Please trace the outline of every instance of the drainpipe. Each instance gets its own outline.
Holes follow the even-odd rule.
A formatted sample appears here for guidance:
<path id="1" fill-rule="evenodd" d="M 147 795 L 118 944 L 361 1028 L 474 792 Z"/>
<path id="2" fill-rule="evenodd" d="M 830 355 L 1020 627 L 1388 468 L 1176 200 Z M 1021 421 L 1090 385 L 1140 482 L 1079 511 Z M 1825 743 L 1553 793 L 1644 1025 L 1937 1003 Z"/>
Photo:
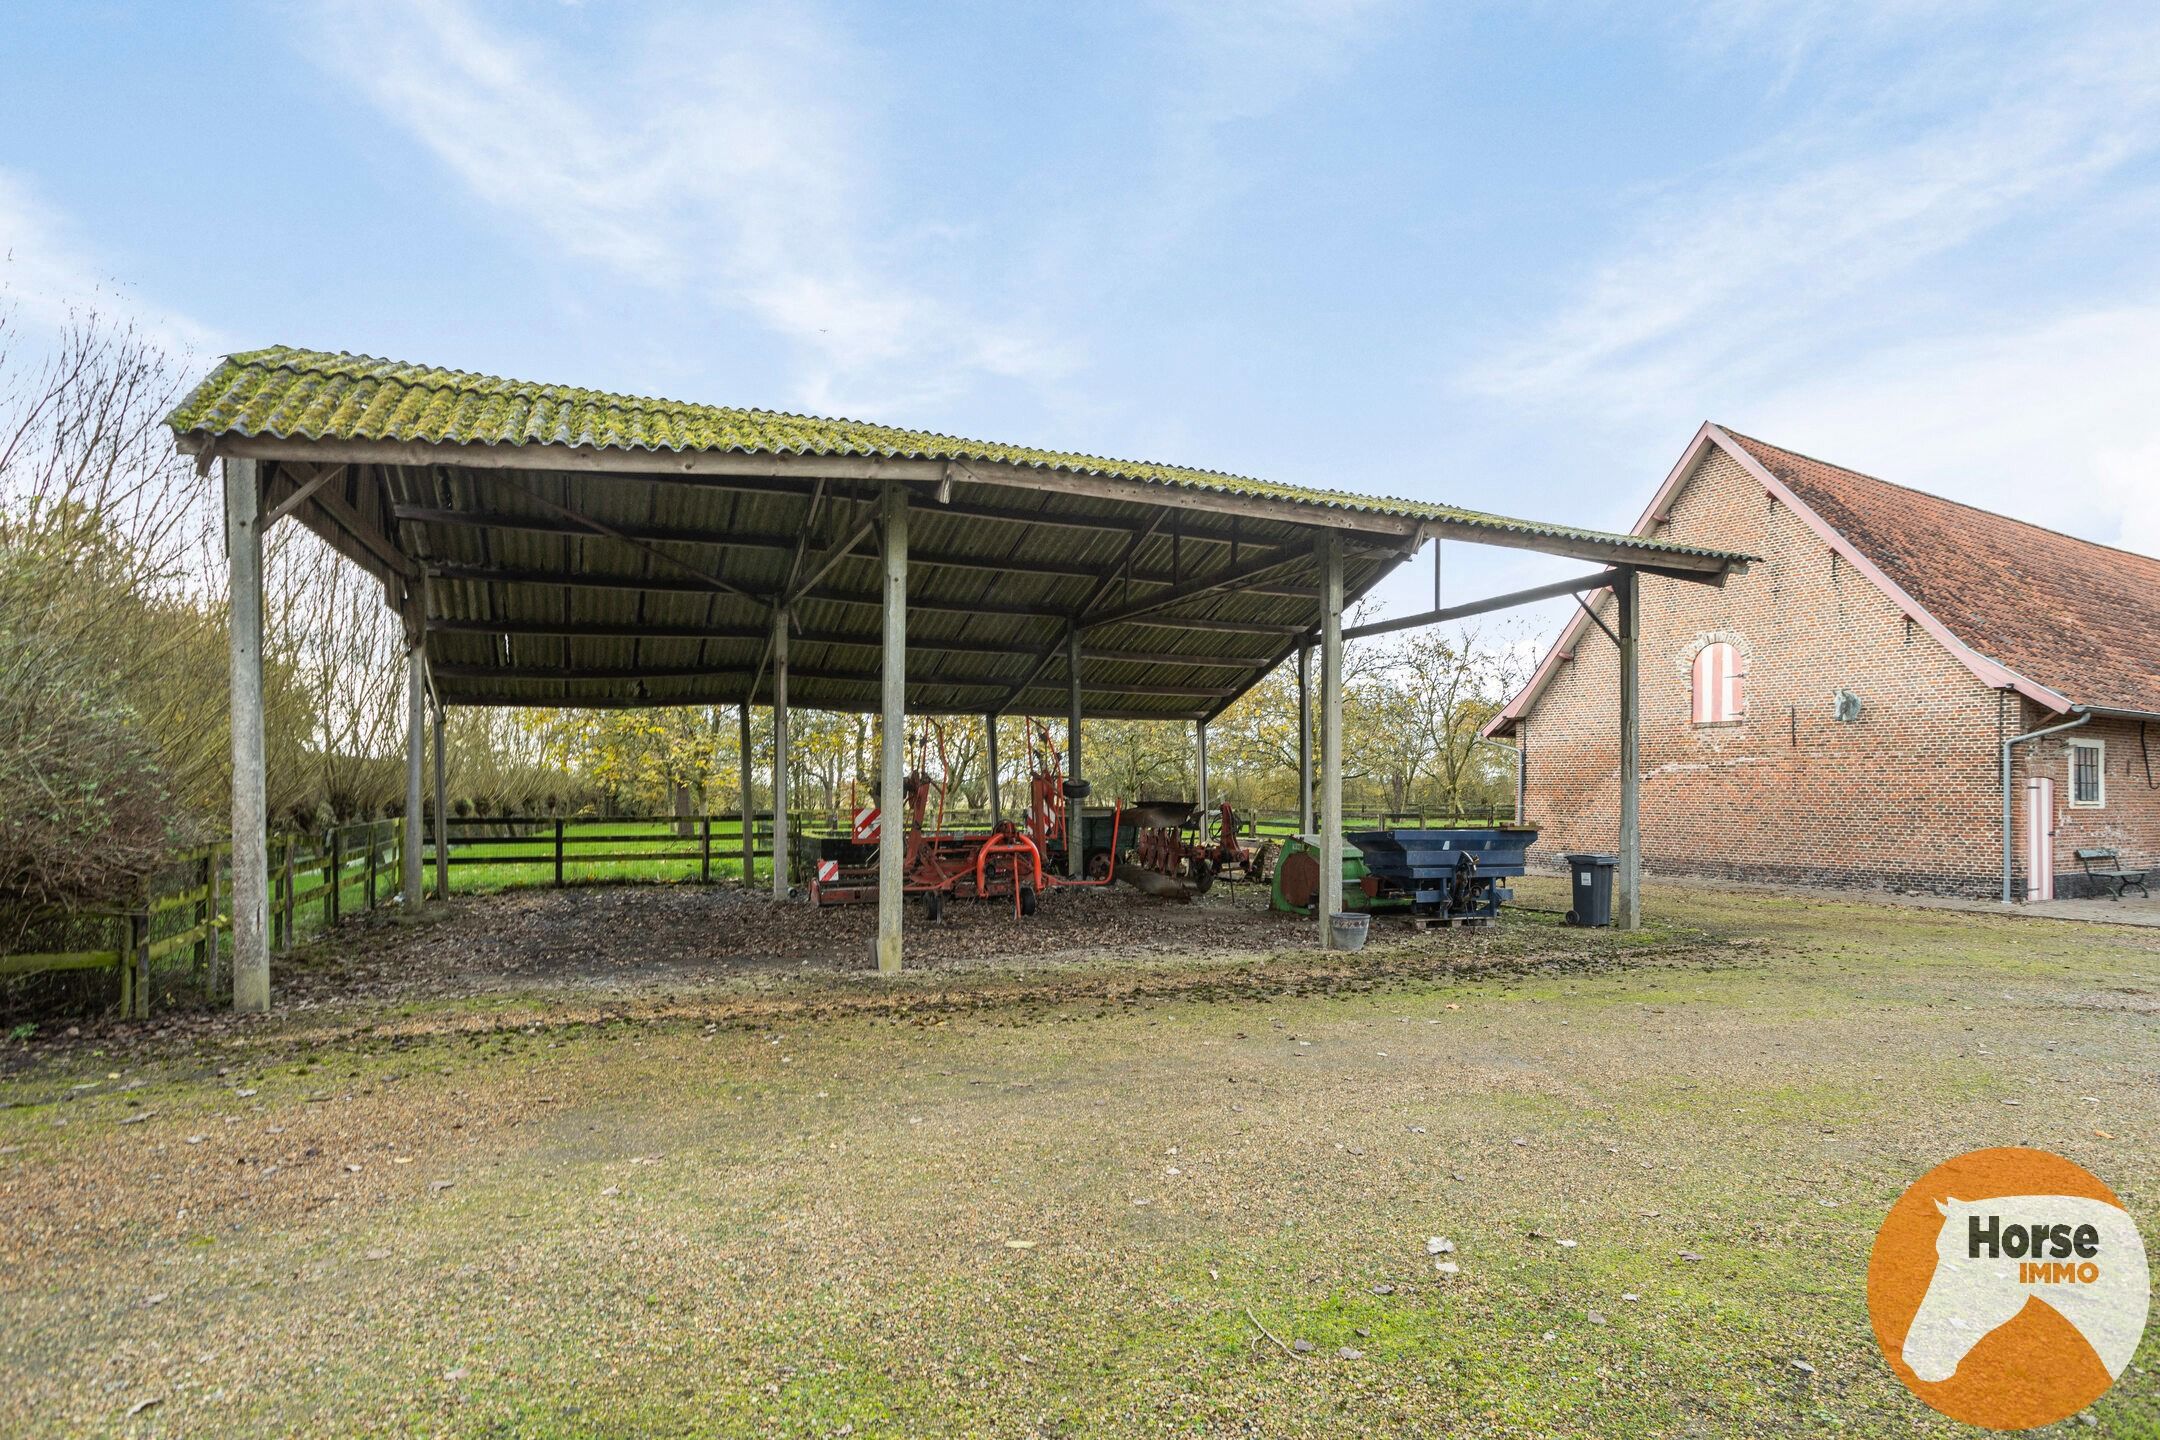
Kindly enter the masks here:
<path id="1" fill-rule="evenodd" d="M 2015 746 L 2086 725 L 2095 717 L 2087 711 L 2074 720 L 2007 738 L 2001 744 L 2001 766 L 2003 809 L 2002 832 L 2002 901 L 2006 904 L 2014 904 L 2013 843 L 2012 750 Z"/>

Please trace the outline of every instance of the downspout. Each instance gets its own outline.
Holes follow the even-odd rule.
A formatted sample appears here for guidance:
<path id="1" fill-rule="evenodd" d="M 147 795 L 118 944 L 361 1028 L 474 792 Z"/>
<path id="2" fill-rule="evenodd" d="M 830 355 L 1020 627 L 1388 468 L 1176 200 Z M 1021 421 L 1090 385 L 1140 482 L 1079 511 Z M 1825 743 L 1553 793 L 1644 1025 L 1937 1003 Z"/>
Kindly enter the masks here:
<path id="1" fill-rule="evenodd" d="M 2001 744 L 2002 814 L 2002 903 L 2014 904 L 2013 851 L 2013 800 L 2011 787 L 2012 747 L 2089 724 L 2095 716 L 2089 710 L 2070 721 L 2007 738 Z"/>

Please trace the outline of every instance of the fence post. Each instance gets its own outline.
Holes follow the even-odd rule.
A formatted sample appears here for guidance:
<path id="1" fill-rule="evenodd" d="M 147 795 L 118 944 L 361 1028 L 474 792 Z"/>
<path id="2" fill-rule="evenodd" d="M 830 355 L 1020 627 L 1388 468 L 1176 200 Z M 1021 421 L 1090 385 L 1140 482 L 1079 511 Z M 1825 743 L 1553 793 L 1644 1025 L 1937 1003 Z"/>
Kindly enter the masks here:
<path id="1" fill-rule="evenodd" d="M 284 847 L 282 868 L 284 949 L 288 953 L 296 943 L 296 888 L 295 857 L 296 839 L 288 834 Z"/>
<path id="2" fill-rule="evenodd" d="M 330 854 L 328 864 L 331 877 L 331 884 L 326 896 L 325 929 L 335 926 L 342 918 L 342 893 L 344 863 L 342 826 L 333 825 L 330 832 Z"/>
<path id="3" fill-rule="evenodd" d="M 701 883 L 710 884 L 712 879 L 711 868 L 712 855 L 711 850 L 711 817 L 708 813 L 701 818 Z"/>
<path id="4" fill-rule="evenodd" d="M 219 880 L 223 869 L 220 854 L 222 847 L 214 842 L 209 848 L 207 867 L 207 897 L 208 907 L 207 962 L 204 969 L 203 983 L 205 1004 L 214 1004 L 216 999 L 216 974 L 219 958 L 219 933 L 221 909 Z"/>
<path id="5" fill-rule="evenodd" d="M 366 823 L 363 896 L 366 910 L 371 913 L 376 907 L 376 855 L 378 834 L 375 821 L 371 819 Z"/>
<path id="6" fill-rule="evenodd" d="M 133 950 L 133 928 L 131 916 L 124 914 L 118 917 L 120 924 L 120 1006 L 122 1019 L 133 1019 L 135 1006 L 135 970 Z"/>
<path id="7" fill-rule="evenodd" d="M 210 939 L 214 936 L 213 877 L 215 869 L 215 848 L 213 844 L 205 849 L 196 869 L 199 893 L 191 911 L 197 937 L 192 947 L 192 966 L 199 975 L 207 970 Z"/>
<path id="8" fill-rule="evenodd" d="M 150 914 L 147 909 L 143 912 L 129 917 L 128 921 L 137 972 L 136 995 L 138 1018 L 148 1020 L 151 1012 Z"/>
<path id="9" fill-rule="evenodd" d="M 564 884 L 564 821 L 559 816 L 553 822 L 553 841 L 554 887 L 561 888 Z"/>

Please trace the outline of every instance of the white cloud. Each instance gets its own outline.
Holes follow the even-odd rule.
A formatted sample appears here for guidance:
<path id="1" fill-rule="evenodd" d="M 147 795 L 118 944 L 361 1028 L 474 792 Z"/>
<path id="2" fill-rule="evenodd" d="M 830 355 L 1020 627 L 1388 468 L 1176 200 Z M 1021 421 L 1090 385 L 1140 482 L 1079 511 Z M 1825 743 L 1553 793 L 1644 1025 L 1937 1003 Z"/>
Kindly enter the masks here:
<path id="1" fill-rule="evenodd" d="M 2160 370 L 2160 295 L 2025 326 L 2011 326 L 1885 348 L 1829 376 L 1788 386 L 1749 415 L 1728 417 L 1739 428 L 1832 462 L 2095 540 L 2160 556 L 2160 407 L 2153 399 Z"/>
<path id="2" fill-rule="evenodd" d="M 1571 300 L 1523 340 L 1506 343 L 1462 377 L 1471 390 L 1523 400 L 1592 406 L 1620 416 L 1719 384 L 1773 377 L 1798 359 L 1899 315 L 1947 257 L 2013 223 L 2043 225 L 2106 177 L 2122 177 L 2131 162 L 2160 152 L 2160 23 L 2104 23 L 1999 65 L 1976 87 L 1969 55 L 1946 45 L 1929 65 L 1899 68 L 1877 96 L 1838 94 L 1772 143 L 1650 201 L 1623 243 L 1596 266 Z M 1758 5 L 1725 6 L 1750 18 Z"/>
<path id="3" fill-rule="evenodd" d="M 1245 166 L 1234 154 L 1237 127 L 1268 118 L 1319 85 L 1342 76 L 1374 40 L 1396 0 L 1257 0 L 1233 5 L 1211 0 L 1157 0 L 1163 103 L 1152 195 L 1146 204 L 1148 240 L 1175 239 L 1217 205 L 1254 180 L 1261 165 Z"/>
<path id="4" fill-rule="evenodd" d="M 118 324 L 131 325 L 144 338 L 178 359 L 195 351 L 222 348 L 221 338 L 210 328 L 181 313 L 152 304 L 111 274 L 105 263 L 64 214 L 43 200 L 28 181 L 5 169 L 0 169 L 0 309 L 10 312 L 17 323 L 48 336 L 91 312 Z"/>
<path id="5" fill-rule="evenodd" d="M 752 318 L 796 345 L 804 360 L 798 399 L 813 409 L 901 408 L 946 396 L 981 378 L 1047 381 L 1074 363 L 1062 341 L 977 308 L 967 264 L 884 193 L 874 160 L 876 82 L 870 66 L 810 10 L 746 3 L 723 14 L 658 22 L 637 34 L 628 53 L 570 55 L 489 25 L 463 3 L 335 1 L 323 10 L 326 61 L 482 199 L 577 256 L 639 282 Z"/>

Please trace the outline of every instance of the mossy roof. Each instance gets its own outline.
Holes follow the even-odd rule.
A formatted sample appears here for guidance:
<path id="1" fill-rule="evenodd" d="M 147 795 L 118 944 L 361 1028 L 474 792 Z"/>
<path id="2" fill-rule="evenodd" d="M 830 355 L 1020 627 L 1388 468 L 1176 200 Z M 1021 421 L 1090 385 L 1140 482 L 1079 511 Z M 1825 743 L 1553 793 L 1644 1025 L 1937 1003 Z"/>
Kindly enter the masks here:
<path id="1" fill-rule="evenodd" d="M 1517 520 L 1449 505 L 1284 484 L 1211 470 L 982 441 L 865 422 L 666 400 L 515 380 L 362 356 L 278 346 L 231 354 L 175 409 L 166 422 L 179 435 L 268 437 L 285 440 L 595 448 L 625 452 L 726 452 L 782 456 L 867 457 L 1008 464 L 1416 520 L 1444 521 L 1531 537 L 1605 541 L 1648 552 L 1711 556 L 1721 552 L 1596 531 Z"/>

